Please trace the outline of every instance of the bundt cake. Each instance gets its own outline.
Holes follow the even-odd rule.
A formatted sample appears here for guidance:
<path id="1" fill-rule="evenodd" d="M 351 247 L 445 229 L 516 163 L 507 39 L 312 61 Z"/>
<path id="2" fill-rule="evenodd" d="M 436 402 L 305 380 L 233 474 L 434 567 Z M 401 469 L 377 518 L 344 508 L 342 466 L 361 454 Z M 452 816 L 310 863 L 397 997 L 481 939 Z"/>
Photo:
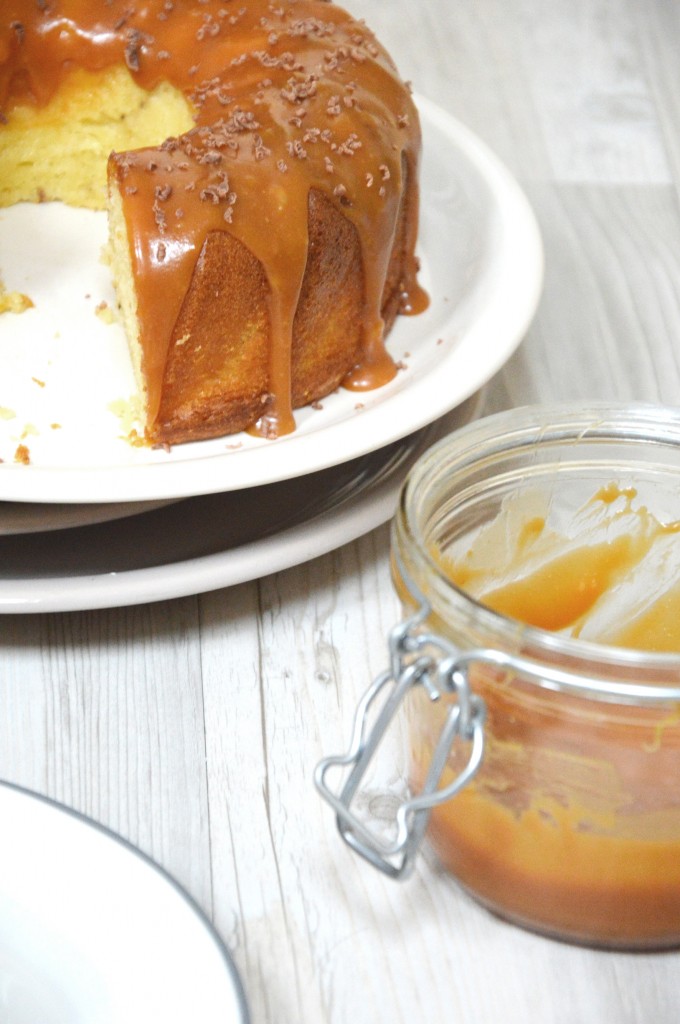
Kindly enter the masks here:
<path id="1" fill-rule="evenodd" d="M 248 430 L 270 437 L 294 430 L 292 410 L 325 396 L 341 384 L 360 391 L 385 383 L 396 371 L 382 341 L 398 312 L 416 312 L 427 302 L 416 281 L 415 247 L 418 211 L 419 123 L 409 90 L 368 28 L 325 0 L 1 0 L 0 35 L 0 204 L 52 200 L 109 210 L 111 264 L 123 319 L 146 408 L 145 435 L 153 443 L 170 444 Z"/>

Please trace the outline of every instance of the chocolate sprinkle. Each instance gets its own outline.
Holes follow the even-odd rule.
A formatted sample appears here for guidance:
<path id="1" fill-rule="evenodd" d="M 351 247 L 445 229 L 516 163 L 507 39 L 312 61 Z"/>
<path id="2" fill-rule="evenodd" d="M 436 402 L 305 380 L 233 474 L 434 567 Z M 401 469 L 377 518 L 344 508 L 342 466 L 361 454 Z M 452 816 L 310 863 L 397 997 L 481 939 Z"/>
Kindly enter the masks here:
<path id="1" fill-rule="evenodd" d="M 137 73 L 140 69 L 140 57 L 142 41 L 142 37 L 139 31 L 131 29 L 128 36 L 128 41 L 125 47 L 124 53 L 126 65 L 132 71 Z"/>

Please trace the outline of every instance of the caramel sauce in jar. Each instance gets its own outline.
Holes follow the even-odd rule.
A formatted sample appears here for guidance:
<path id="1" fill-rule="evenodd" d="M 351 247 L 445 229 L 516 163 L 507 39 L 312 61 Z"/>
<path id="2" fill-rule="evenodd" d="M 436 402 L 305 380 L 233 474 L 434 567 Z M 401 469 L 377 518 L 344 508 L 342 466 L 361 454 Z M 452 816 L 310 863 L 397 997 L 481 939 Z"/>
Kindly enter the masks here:
<path id="1" fill-rule="evenodd" d="M 429 613 L 419 629 L 441 637 L 463 652 L 499 651 L 518 660 L 519 669 L 501 669 L 473 656 L 469 687 L 486 703 L 485 750 L 479 773 L 453 799 L 431 810 L 428 837 L 442 863 L 475 898 L 506 919 L 557 938 L 610 948 L 653 949 L 680 945 L 680 414 L 645 406 L 517 410 L 479 422 L 436 446 L 410 473 L 393 529 L 393 575 L 407 615 L 414 613 L 414 592 L 422 595 Z M 421 790 L 453 696 L 434 701 L 421 688 L 409 696 L 410 772 L 413 792 Z M 445 787 L 459 774 L 469 754 L 462 740 L 453 746 L 439 787 Z M 521 664 L 534 666 L 535 676 L 522 671 Z M 556 669 L 566 682 L 550 681 Z"/>
<path id="2" fill-rule="evenodd" d="M 561 529 L 550 526 L 550 499 L 548 491 L 528 491 L 508 496 L 497 518 L 472 537 L 466 537 L 458 554 L 433 552 L 452 582 L 489 608 L 527 624 L 595 642 L 636 649 L 680 653 L 680 522 L 661 523 L 646 505 L 638 503 L 637 490 L 612 483 L 599 488 Z"/>

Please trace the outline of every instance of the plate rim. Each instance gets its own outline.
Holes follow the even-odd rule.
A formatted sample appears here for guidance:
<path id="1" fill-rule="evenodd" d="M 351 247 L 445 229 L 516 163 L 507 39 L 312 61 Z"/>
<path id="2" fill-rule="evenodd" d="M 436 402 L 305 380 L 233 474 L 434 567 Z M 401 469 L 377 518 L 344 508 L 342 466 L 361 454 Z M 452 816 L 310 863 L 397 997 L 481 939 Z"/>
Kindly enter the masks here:
<path id="1" fill-rule="evenodd" d="M 321 470 L 375 450 L 426 426 L 474 393 L 496 373 L 518 347 L 536 311 L 543 284 L 544 265 L 543 244 L 535 215 L 520 185 L 496 154 L 467 126 L 426 97 L 415 96 L 424 130 L 428 123 L 444 134 L 475 176 L 489 189 L 489 209 L 496 214 L 513 249 L 513 262 L 521 250 L 522 275 L 509 284 L 499 279 L 490 301 L 475 316 L 436 367 L 436 374 L 443 373 L 473 349 L 478 335 L 489 336 L 486 327 L 502 314 L 503 337 L 486 359 L 476 361 L 449 406 L 444 395 L 432 404 L 432 369 L 355 417 L 346 417 L 310 432 L 291 435 L 250 448 L 211 451 L 201 447 L 222 439 L 174 447 L 188 455 L 168 462 L 157 461 L 103 466 L 86 465 L 74 467 L 4 464 L 0 469 L 0 498 L 8 501 L 54 503 L 94 503 L 171 499 L 268 484 Z M 300 455 L 297 459 L 281 457 L 291 444 Z M 409 405 L 409 417 L 398 416 L 405 397 Z M 343 434 L 351 440 L 349 449 L 335 443 Z"/>
<path id="2" fill-rule="evenodd" d="M 74 823 L 97 833 L 107 842 L 111 842 L 123 852 L 134 856 L 144 868 L 152 871 L 172 892 L 174 896 L 179 897 L 189 912 L 198 922 L 203 932 L 215 948 L 226 971 L 240 1015 L 238 1024 L 251 1024 L 250 1013 L 241 976 L 225 943 L 214 925 L 191 894 L 161 865 L 129 840 L 82 812 L 65 804 L 57 799 L 10 780 L 0 779 L 0 792 L 7 791 L 72 819 Z"/>
<path id="3" fill-rule="evenodd" d="M 416 444 L 407 462 L 373 485 L 350 497 L 337 508 L 313 515 L 283 530 L 241 545 L 191 559 L 169 561 L 163 565 L 114 573 L 33 579 L 0 580 L 0 615 L 84 611 L 144 604 L 193 596 L 252 581 L 263 576 L 261 568 L 265 564 L 267 575 L 303 564 L 353 541 L 384 524 L 393 516 L 401 488 L 412 465 L 434 444 L 446 434 L 478 419 L 483 412 L 487 393 L 483 387 L 429 428 L 422 428 L 425 438 Z"/>

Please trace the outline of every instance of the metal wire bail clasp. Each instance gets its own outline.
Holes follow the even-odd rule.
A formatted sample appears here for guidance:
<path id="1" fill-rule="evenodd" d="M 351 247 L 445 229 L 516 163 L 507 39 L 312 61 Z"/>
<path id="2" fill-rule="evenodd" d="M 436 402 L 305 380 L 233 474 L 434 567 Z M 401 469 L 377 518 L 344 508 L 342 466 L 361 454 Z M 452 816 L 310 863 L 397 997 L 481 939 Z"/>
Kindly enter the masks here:
<path id="1" fill-rule="evenodd" d="M 405 878 L 411 871 L 425 832 L 432 808 L 450 799 L 471 780 L 479 767 L 483 756 L 485 707 L 483 701 L 470 690 L 467 658 L 440 637 L 417 631 L 431 611 L 420 594 L 420 607 L 413 617 L 393 628 L 389 635 L 390 668 L 376 678 L 363 696 L 356 711 L 350 748 L 346 754 L 327 757 L 316 767 L 315 782 L 322 796 L 335 810 L 338 829 L 347 844 L 377 868 L 393 878 Z M 384 841 L 352 812 L 351 805 L 377 748 L 409 691 L 422 685 L 431 700 L 438 700 L 446 693 L 455 696 L 436 745 L 422 792 L 400 804 L 395 817 L 396 837 L 392 843 Z M 456 741 L 470 743 L 469 759 L 455 779 L 443 789 L 438 788 L 450 751 Z M 338 795 L 326 783 L 327 772 L 333 768 L 349 769 Z M 379 698 L 383 700 L 372 727 L 368 729 L 368 714 Z"/>

